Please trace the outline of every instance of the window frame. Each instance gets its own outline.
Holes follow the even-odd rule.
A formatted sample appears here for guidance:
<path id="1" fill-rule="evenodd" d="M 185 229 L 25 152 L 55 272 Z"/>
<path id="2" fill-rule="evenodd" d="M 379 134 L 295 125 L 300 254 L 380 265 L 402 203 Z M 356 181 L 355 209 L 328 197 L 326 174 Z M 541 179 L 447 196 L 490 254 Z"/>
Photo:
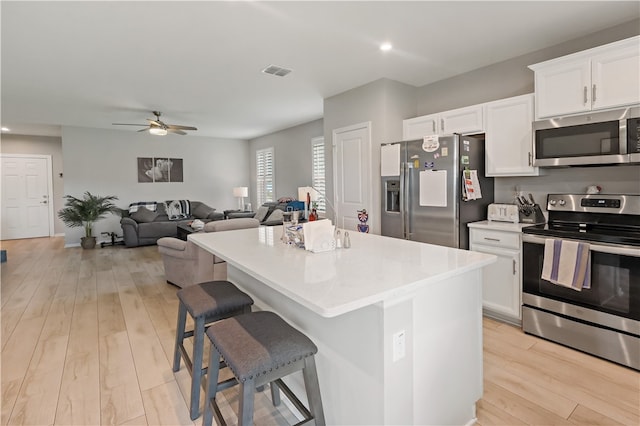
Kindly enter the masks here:
<path id="1" fill-rule="evenodd" d="M 324 136 L 311 138 L 311 186 L 318 191 L 320 196 L 317 202 L 317 211 L 321 213 L 326 213 L 326 153 L 324 141 Z M 320 168 L 322 171 L 322 175 L 320 178 Z"/>
<path id="2" fill-rule="evenodd" d="M 276 192 L 275 185 L 275 152 L 274 147 L 268 147 L 262 149 L 256 150 L 256 194 L 258 207 L 262 205 L 266 202 L 271 202 L 275 201 L 275 196 Z M 264 163 L 269 161 L 269 156 L 271 161 L 271 173 L 267 174 L 266 172 L 269 165 Z M 271 195 L 269 197 L 267 185 L 269 182 L 271 185 Z"/>

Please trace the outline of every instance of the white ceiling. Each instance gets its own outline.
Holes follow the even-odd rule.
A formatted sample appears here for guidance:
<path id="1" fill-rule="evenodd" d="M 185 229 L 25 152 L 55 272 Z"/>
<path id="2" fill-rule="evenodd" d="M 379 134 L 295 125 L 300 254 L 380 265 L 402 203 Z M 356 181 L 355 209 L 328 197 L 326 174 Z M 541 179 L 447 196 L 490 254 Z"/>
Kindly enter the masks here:
<path id="1" fill-rule="evenodd" d="M 165 123 L 197 126 L 199 136 L 248 139 L 319 118 L 323 116 L 323 99 L 383 77 L 419 86 L 579 37 L 640 17 L 640 3 L 634 1 L 432 2 L 428 1 L 292 2 L 153 1 L 127 2 L 26 2 L 1 1 L 1 67 L 2 124 L 19 133 L 38 132 L 34 125 L 66 125 L 114 129 L 113 123 L 145 123 L 152 110 L 162 110 Z M 295 70 L 283 79 L 259 72 L 271 63 Z M 395 48 L 389 52 L 380 52 L 378 45 L 389 40 Z M 127 131 L 136 131 L 136 127 L 117 127 Z"/>

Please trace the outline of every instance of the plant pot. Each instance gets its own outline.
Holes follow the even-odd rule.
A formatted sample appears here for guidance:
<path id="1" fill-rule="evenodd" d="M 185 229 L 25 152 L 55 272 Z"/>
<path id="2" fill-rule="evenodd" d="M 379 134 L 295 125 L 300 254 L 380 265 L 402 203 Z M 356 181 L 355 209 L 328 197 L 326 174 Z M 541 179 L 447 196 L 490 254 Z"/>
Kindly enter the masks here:
<path id="1" fill-rule="evenodd" d="M 91 249 L 95 248 L 96 244 L 96 237 L 91 236 L 93 237 L 82 237 L 81 240 L 81 245 L 83 249 Z"/>

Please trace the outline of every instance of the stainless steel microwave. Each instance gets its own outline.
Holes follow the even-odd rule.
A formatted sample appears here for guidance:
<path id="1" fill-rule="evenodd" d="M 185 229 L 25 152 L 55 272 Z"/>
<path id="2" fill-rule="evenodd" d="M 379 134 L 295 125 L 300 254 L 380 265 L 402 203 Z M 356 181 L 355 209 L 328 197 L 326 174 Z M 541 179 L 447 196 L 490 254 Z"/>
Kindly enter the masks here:
<path id="1" fill-rule="evenodd" d="M 533 128 L 535 133 L 533 166 L 544 167 L 619 164 L 640 163 L 640 107 L 622 109 L 567 117 L 563 117 L 534 122 Z"/>

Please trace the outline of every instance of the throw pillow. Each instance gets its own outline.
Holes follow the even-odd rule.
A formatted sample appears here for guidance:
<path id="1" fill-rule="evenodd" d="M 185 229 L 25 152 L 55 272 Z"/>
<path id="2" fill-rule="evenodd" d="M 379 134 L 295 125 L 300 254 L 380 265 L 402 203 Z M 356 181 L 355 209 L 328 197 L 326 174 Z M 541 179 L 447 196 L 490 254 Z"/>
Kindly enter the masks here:
<path id="1" fill-rule="evenodd" d="M 144 223 L 153 222 L 156 218 L 158 214 L 156 212 L 149 210 L 143 206 L 139 206 L 135 212 L 130 215 L 132 219 L 139 223 Z"/>
<path id="2" fill-rule="evenodd" d="M 151 201 L 144 201 L 142 202 L 135 202 L 130 204 L 129 207 L 129 213 L 131 214 L 136 212 L 140 207 L 144 207 L 149 210 L 152 211 L 156 211 L 157 209 L 157 202 Z"/>
<path id="3" fill-rule="evenodd" d="M 200 204 L 199 206 L 194 209 L 192 213 L 194 217 L 201 219 L 207 219 L 210 213 L 215 211 L 215 209 L 208 206 L 204 204 Z"/>
<path id="4" fill-rule="evenodd" d="M 190 214 L 190 206 L 188 200 L 166 200 L 165 203 L 165 209 L 169 220 L 179 220 L 187 218 Z"/>
<path id="5" fill-rule="evenodd" d="M 261 222 L 263 222 L 266 216 L 269 211 L 269 207 L 263 205 L 258 208 L 255 216 L 253 217 L 256 219 Z"/>

